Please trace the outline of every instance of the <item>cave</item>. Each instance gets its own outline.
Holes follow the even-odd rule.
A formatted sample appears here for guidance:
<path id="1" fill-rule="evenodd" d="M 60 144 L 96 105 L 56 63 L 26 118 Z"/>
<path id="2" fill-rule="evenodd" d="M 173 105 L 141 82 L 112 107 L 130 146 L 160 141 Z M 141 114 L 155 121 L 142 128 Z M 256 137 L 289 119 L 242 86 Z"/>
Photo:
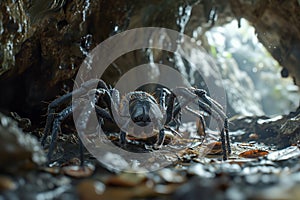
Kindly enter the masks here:
<path id="1" fill-rule="evenodd" d="M 0 3 L 0 43 L 0 90 L 2 94 L 0 101 L 0 129 L 1 145 L 0 198 L 9 199 L 166 199 L 299 199 L 300 119 L 300 2 L 295 0 L 286 1 L 276 0 L 265 1 L 251 0 L 215 0 L 143 1 L 71 0 L 7 0 Z M 131 129 L 127 124 L 143 121 L 146 125 Z M 161 140 L 158 152 L 153 147 Z M 102 79 L 104 83 L 94 82 L 90 79 Z M 91 131 L 99 126 L 101 134 Z M 124 148 L 122 140 L 130 142 Z M 98 98 L 93 105 L 93 94 Z M 123 116 L 131 119 L 124 123 Z M 91 113 L 97 117 L 89 119 Z M 152 131 L 147 130 L 148 122 Z M 228 131 L 230 139 L 225 138 Z M 171 100 L 172 94 L 177 97 Z M 188 105 L 192 99 L 194 104 Z"/>

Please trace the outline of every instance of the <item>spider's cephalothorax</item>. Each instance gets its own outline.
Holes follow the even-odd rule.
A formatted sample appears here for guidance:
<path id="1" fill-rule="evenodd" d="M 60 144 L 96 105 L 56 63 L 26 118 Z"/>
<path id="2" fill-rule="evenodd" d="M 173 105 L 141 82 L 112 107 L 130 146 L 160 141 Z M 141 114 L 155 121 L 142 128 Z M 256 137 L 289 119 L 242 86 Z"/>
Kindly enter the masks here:
<path id="1" fill-rule="evenodd" d="M 165 137 L 165 130 L 168 129 L 174 133 L 179 134 L 175 129 L 179 127 L 180 123 L 180 113 L 183 108 L 199 117 L 201 123 L 205 132 L 205 123 L 203 116 L 188 106 L 191 103 L 198 105 L 199 109 L 212 116 L 218 122 L 218 126 L 221 132 L 221 138 L 223 154 L 223 159 L 227 160 L 227 155 L 231 153 L 228 129 L 228 120 L 221 107 L 218 103 L 207 95 L 205 90 L 193 88 L 188 88 L 180 87 L 170 90 L 163 88 L 159 90 L 159 96 L 157 101 L 152 95 L 142 91 L 135 91 L 127 94 L 121 98 L 117 89 L 108 88 L 104 81 L 97 79 L 92 79 L 80 85 L 81 87 L 56 99 L 48 107 L 48 114 L 43 138 L 42 139 L 42 145 L 44 145 L 47 137 L 51 130 L 51 141 L 48 153 L 48 158 L 50 162 L 55 145 L 58 132 L 60 129 L 61 122 L 77 109 L 80 107 L 80 101 L 84 100 L 89 102 L 80 110 L 80 121 L 77 127 L 78 132 L 86 130 L 87 125 L 92 111 L 96 111 L 97 116 L 100 122 L 109 121 L 117 125 L 120 129 L 120 145 L 126 145 L 127 141 L 126 136 L 128 132 L 138 137 L 143 133 L 147 136 L 153 133 L 154 129 L 158 130 L 157 142 L 153 145 L 154 150 L 162 147 Z M 76 96 L 78 101 L 68 106 L 56 115 L 56 108 L 71 101 L 72 97 Z M 82 143 L 80 142 L 81 159 L 83 162 L 82 147 Z"/>

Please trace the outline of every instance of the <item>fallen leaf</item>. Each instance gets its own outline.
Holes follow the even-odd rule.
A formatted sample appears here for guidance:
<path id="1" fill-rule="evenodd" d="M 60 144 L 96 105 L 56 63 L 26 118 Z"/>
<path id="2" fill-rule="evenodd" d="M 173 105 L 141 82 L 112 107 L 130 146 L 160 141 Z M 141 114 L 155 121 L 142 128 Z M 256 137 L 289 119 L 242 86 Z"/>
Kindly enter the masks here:
<path id="1" fill-rule="evenodd" d="M 81 178 L 88 177 L 92 175 L 95 169 L 95 167 L 93 165 L 89 164 L 88 165 L 80 166 L 75 165 L 73 166 L 66 166 L 61 169 L 63 173 L 69 176 L 76 178 Z"/>
<path id="2" fill-rule="evenodd" d="M 250 140 L 251 139 L 257 140 L 259 137 L 259 135 L 255 133 L 251 133 L 249 136 Z"/>
<path id="3" fill-rule="evenodd" d="M 114 176 L 109 177 L 106 181 L 107 186 L 108 185 L 119 186 L 128 187 L 132 187 L 140 184 L 146 181 L 146 177 L 142 174 L 134 173 L 122 173 L 122 174 Z"/>
<path id="4" fill-rule="evenodd" d="M 255 149 L 257 150 L 249 150 L 239 154 L 240 157 L 247 158 L 256 158 L 264 156 L 268 154 L 270 152 L 263 150 L 259 150 Z"/>
<path id="5" fill-rule="evenodd" d="M 17 184 L 10 178 L 5 176 L 0 176 L 0 191 L 13 190 L 17 188 Z"/>
<path id="6" fill-rule="evenodd" d="M 61 172 L 61 168 L 59 167 L 45 167 L 41 168 L 42 171 L 47 172 L 51 174 L 56 175 L 60 173 Z"/>
<path id="7" fill-rule="evenodd" d="M 222 143 L 220 142 L 213 142 L 209 144 L 208 143 L 207 148 L 211 150 L 207 153 L 211 155 L 222 154 Z"/>
<path id="8" fill-rule="evenodd" d="M 77 191 L 81 200 L 98 199 L 102 199 L 101 196 L 104 192 L 106 188 L 104 184 L 102 182 L 93 180 L 85 180 L 83 181 L 77 185 Z"/>
<path id="9" fill-rule="evenodd" d="M 61 165 L 61 167 L 69 166 L 80 165 L 81 162 L 79 158 L 73 158 L 69 160 Z"/>

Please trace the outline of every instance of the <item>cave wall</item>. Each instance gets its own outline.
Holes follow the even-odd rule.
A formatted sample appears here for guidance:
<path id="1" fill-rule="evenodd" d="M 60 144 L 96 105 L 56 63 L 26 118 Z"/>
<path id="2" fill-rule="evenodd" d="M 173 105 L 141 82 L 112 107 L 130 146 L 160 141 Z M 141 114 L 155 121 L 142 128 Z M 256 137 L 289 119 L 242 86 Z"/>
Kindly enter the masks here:
<path id="1" fill-rule="evenodd" d="M 295 0 L 284 1 L 280 0 L 261 1 L 257 0 L 252 1 L 246 0 L 229 0 L 232 11 L 237 19 L 244 18 L 248 20 L 255 28 L 260 41 L 283 68 L 281 73 L 283 77 L 287 77 L 288 75 L 294 78 L 295 84 L 300 85 L 300 8 L 299 1 Z"/>
<path id="2" fill-rule="evenodd" d="M 255 27 L 259 38 L 275 59 L 284 67 L 282 71 L 283 77 L 290 75 L 294 78 L 296 84 L 300 86 L 300 72 L 299 68 L 300 56 L 300 19 L 300 6 L 296 0 L 286 1 L 276 0 L 268 1 L 230 0 L 226 1 L 220 0 L 211 1 L 207 0 L 199 1 L 195 0 L 175 1 L 167 0 L 161 1 L 153 0 L 146 3 L 137 0 L 127 1 L 117 1 L 99 0 L 95 1 L 69 0 L 56 1 L 48 0 L 18 0 L 1 1 L 0 7 L 2 11 L 0 15 L 1 46 L 0 59 L 0 90 L 4 93 L 6 98 L 1 98 L 0 103 L 1 110 L 13 110 L 30 114 L 36 111 L 40 114 L 45 114 L 47 103 L 59 95 L 71 90 L 72 80 L 87 52 L 92 49 L 98 44 L 110 36 L 127 29 L 146 26 L 159 26 L 181 31 L 191 36 L 193 31 L 201 25 L 203 34 L 212 27 L 224 24 L 235 18 L 245 18 Z M 191 13 L 186 23 L 178 23 L 187 13 L 191 8 Z M 179 9 L 184 9 L 181 15 Z M 215 11 L 218 15 L 212 15 Z"/>

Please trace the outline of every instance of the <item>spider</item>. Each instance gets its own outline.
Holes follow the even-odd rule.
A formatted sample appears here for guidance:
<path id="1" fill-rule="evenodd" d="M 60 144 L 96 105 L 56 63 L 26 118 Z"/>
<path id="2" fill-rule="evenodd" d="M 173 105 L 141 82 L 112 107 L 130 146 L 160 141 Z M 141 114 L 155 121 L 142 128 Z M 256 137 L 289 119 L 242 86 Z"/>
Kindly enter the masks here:
<path id="1" fill-rule="evenodd" d="M 228 119 L 222 109 L 221 105 L 207 95 L 206 91 L 202 89 L 180 87 L 170 90 L 166 88 L 162 88 L 158 90 L 159 94 L 157 100 L 153 96 L 146 92 L 142 91 L 136 91 L 130 92 L 121 98 L 118 90 L 110 87 L 101 79 L 92 79 L 81 84 L 79 88 L 56 99 L 49 104 L 45 128 L 41 143 L 44 147 L 47 136 L 51 133 L 51 140 L 48 152 L 48 161 L 50 161 L 55 147 L 58 133 L 62 122 L 77 109 L 79 108 L 80 103 L 79 99 L 90 102 L 80 111 L 80 120 L 77 130 L 78 132 L 86 129 L 90 116 L 91 111 L 95 111 L 100 122 L 102 125 L 104 120 L 112 122 L 120 127 L 119 140 L 121 146 L 127 144 L 127 133 L 130 132 L 137 134 L 142 130 L 150 134 L 154 129 L 158 130 L 157 142 L 153 145 L 153 149 L 160 149 L 164 143 L 165 135 L 165 130 L 169 130 L 174 133 L 180 134 L 176 131 L 181 123 L 180 116 L 183 108 L 197 116 L 202 124 L 205 133 L 205 122 L 203 116 L 188 106 L 189 103 L 193 102 L 197 104 L 199 109 L 212 116 L 218 123 L 218 127 L 221 133 L 222 150 L 223 160 L 227 160 L 227 155 L 231 153 L 228 126 Z M 83 161 L 83 145 L 80 139 L 80 157 L 82 163 Z M 57 114 L 56 109 L 67 103 L 69 105 Z M 79 97 L 76 102 L 71 105 L 72 96 Z M 179 103 L 178 98 L 183 100 Z"/>

